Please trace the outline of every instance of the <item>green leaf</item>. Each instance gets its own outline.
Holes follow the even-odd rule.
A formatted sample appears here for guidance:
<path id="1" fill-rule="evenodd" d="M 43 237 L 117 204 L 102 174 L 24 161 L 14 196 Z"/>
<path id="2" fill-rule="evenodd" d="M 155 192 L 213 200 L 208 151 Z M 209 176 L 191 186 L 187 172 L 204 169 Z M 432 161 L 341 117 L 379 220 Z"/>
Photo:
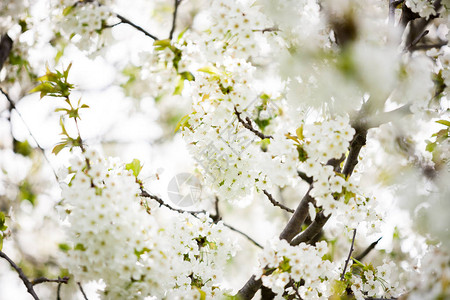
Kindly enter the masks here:
<path id="1" fill-rule="evenodd" d="M 338 280 L 334 280 L 332 286 L 332 291 L 334 295 L 342 295 L 345 291 L 347 287 L 347 284 L 345 282 Z"/>
<path id="2" fill-rule="evenodd" d="M 84 251 L 88 250 L 87 249 L 83 244 L 79 243 L 74 247 L 74 250 Z"/>
<path id="3" fill-rule="evenodd" d="M 307 152 L 306 152 L 302 146 L 298 145 L 297 148 L 298 155 L 299 161 L 304 162 L 307 160 L 308 156 Z"/>
<path id="4" fill-rule="evenodd" d="M 62 243 L 61 242 L 58 246 L 60 250 L 63 250 L 61 251 L 66 252 L 70 250 L 71 248 L 68 244 Z"/>
<path id="5" fill-rule="evenodd" d="M 282 271 L 286 272 L 290 272 L 291 267 L 289 263 L 289 259 L 285 257 L 284 258 L 282 262 L 281 262 L 279 266 Z"/>
<path id="6" fill-rule="evenodd" d="M 450 121 L 446 120 L 439 120 L 435 122 L 449 127 L 450 127 Z"/>
<path id="7" fill-rule="evenodd" d="M 13 141 L 13 151 L 18 154 L 20 154 L 23 156 L 27 157 L 31 155 L 33 149 L 30 145 L 27 140 L 26 140 L 22 142 L 15 139 Z"/>
<path id="8" fill-rule="evenodd" d="M 134 248 L 134 252 L 138 259 L 140 259 L 141 255 L 147 252 L 150 252 L 150 249 L 145 247 L 143 249 L 139 251 L 135 249 Z"/>
<path id="9" fill-rule="evenodd" d="M 24 180 L 19 186 L 19 198 L 21 201 L 25 200 L 29 201 L 34 207 L 36 200 L 37 196 L 33 190 L 32 185 L 26 180 Z"/>
<path id="10" fill-rule="evenodd" d="M 0 252 L 2 250 L 3 244 L 3 236 L 4 235 L 0 234 Z"/>
<path id="11" fill-rule="evenodd" d="M 64 8 L 63 12 L 63 16 L 67 16 L 72 11 L 74 7 L 73 5 L 69 5 L 71 6 L 66 6 L 68 7 Z"/>
<path id="12" fill-rule="evenodd" d="M 68 74 L 72 66 L 72 63 L 70 63 L 67 68 L 67 69 L 63 71 L 63 76 L 66 82 L 67 82 Z"/>
<path id="13" fill-rule="evenodd" d="M 61 143 L 57 145 L 52 149 L 52 153 L 55 153 L 53 154 L 58 155 L 60 151 L 64 149 L 67 145 L 67 143 Z"/>
<path id="14" fill-rule="evenodd" d="M 203 67 L 197 70 L 197 71 L 207 73 L 213 75 L 220 75 L 221 73 L 221 71 L 217 68 L 213 66 L 206 66 L 204 67 Z"/>
<path id="15" fill-rule="evenodd" d="M 132 162 L 125 165 L 126 169 L 126 170 L 130 170 L 132 171 L 134 176 L 137 178 L 142 168 L 140 161 L 137 159 L 133 159 L 133 161 Z"/>
<path id="16" fill-rule="evenodd" d="M 299 140 L 303 140 L 304 139 L 303 130 L 303 124 L 298 128 L 296 130 L 296 134 Z"/>
<path id="17" fill-rule="evenodd" d="M 6 221 L 5 215 L 4 213 L 0 211 L 0 231 L 2 231 L 6 229 L 6 228 L 4 229 L 2 228 L 6 226 L 4 225 Z"/>
<path id="18" fill-rule="evenodd" d="M 177 124 L 175 128 L 174 133 L 176 133 L 179 129 L 184 127 L 187 126 L 188 122 L 190 118 L 189 114 L 184 116 L 183 116 L 179 122 Z"/>
<path id="19" fill-rule="evenodd" d="M 177 42 L 181 42 L 180 41 L 185 33 L 189 28 L 190 27 L 186 27 L 183 31 L 181 31 L 177 37 Z"/>
<path id="20" fill-rule="evenodd" d="M 182 92 L 184 88 L 184 79 L 180 76 L 178 80 L 177 84 L 173 93 L 173 95 L 181 95 Z"/>
<path id="21" fill-rule="evenodd" d="M 434 141 L 433 143 L 429 142 L 426 147 L 426 149 L 425 147 L 426 151 L 431 152 L 433 152 L 436 146 L 436 144 Z"/>
<path id="22" fill-rule="evenodd" d="M 184 72 L 183 72 L 178 75 L 181 75 L 182 78 L 187 80 L 190 81 L 194 81 L 195 79 L 194 75 L 190 72 L 186 72 L 188 71 Z"/>
<path id="23" fill-rule="evenodd" d="M 155 46 L 155 50 L 164 50 L 166 48 L 171 46 L 171 42 L 170 39 L 165 39 L 163 40 L 158 40 L 154 41 L 153 45 Z"/>

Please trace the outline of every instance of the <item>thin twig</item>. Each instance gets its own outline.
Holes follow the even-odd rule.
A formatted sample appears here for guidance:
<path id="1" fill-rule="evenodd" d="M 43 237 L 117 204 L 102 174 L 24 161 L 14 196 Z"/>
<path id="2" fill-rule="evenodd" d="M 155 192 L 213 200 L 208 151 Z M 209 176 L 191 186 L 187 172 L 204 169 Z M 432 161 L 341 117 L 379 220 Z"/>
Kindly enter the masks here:
<path id="1" fill-rule="evenodd" d="M 141 195 L 142 197 L 146 197 L 152 199 L 156 201 L 161 205 L 159 206 L 164 206 L 173 211 L 180 213 L 188 213 L 194 216 L 195 218 L 199 214 L 204 214 L 207 212 L 203 210 L 199 211 L 189 211 L 175 208 L 164 202 L 162 199 L 157 196 L 148 193 L 148 192 L 141 188 Z M 249 236 L 241 231 L 228 224 L 223 222 L 223 225 L 231 230 L 236 232 L 247 238 L 247 239 L 258 247 L 262 249 L 264 247 L 258 243 L 253 239 Z"/>
<path id="2" fill-rule="evenodd" d="M 55 178 L 58 183 L 59 179 L 56 172 L 46 154 L 44 149 L 39 143 L 31 131 L 24 118 L 15 105 L 15 104 L 7 93 L 1 88 L 0 87 L 0 92 L 4 95 L 9 103 L 10 107 L 15 110 L 28 132 L 31 137 L 34 141 L 37 147 L 42 153 L 45 159 L 52 170 Z"/>
<path id="3" fill-rule="evenodd" d="M 345 273 L 349 262 L 351 258 L 351 255 L 354 250 L 354 243 L 356 235 L 356 229 L 355 227 L 353 234 L 352 242 L 351 245 L 348 256 L 347 260 L 345 262 L 344 268 L 342 273 L 341 276 L 341 281 L 344 280 Z"/>
<path id="4" fill-rule="evenodd" d="M 61 287 L 62 283 L 60 282 L 57 287 L 57 300 L 61 300 L 61 294 L 60 296 L 61 292 Z"/>
<path id="5" fill-rule="evenodd" d="M 230 225 L 226 223 L 223 223 L 223 225 L 231 230 L 236 232 L 247 238 L 250 241 L 256 246 L 262 249 L 265 248 L 262 245 L 257 242 L 252 238 L 243 232 Z"/>
<path id="6" fill-rule="evenodd" d="M 410 51 L 412 47 L 413 47 L 425 36 L 429 33 L 429 30 L 426 30 L 422 32 L 406 47 L 407 48 L 403 51 L 407 52 L 405 51 Z"/>
<path id="7" fill-rule="evenodd" d="M 182 1 L 183 0 L 174 0 L 174 9 L 172 21 L 172 25 L 169 36 L 169 40 L 171 40 L 176 27 L 176 22 L 178 7 Z"/>
<path id="8" fill-rule="evenodd" d="M 57 279 L 50 279 L 45 277 L 41 277 L 37 278 L 30 282 L 34 285 L 35 285 L 47 282 L 63 283 L 67 284 L 70 277 L 66 276 L 62 278 L 58 277 Z"/>
<path id="9" fill-rule="evenodd" d="M 82 294 L 85 300 L 89 300 L 86 295 L 80 282 L 77 282 L 77 283 Z"/>
<path id="10" fill-rule="evenodd" d="M 275 200 L 271 194 L 266 190 L 263 190 L 264 193 L 272 204 L 275 206 L 279 207 L 284 210 L 291 213 L 294 213 L 294 210 L 286 206 Z"/>
<path id="11" fill-rule="evenodd" d="M 256 32 L 263 32 L 261 33 L 269 32 L 273 32 L 280 31 L 280 29 L 276 26 L 272 26 L 274 27 L 270 27 L 262 29 L 254 29 L 251 31 Z"/>
<path id="12" fill-rule="evenodd" d="M 363 258 L 371 252 L 371 250 L 373 250 L 377 244 L 382 238 L 381 236 L 379 239 L 369 245 L 369 247 L 365 249 L 362 253 L 357 256 L 356 257 L 355 259 L 359 261 L 362 261 Z"/>
<path id="13" fill-rule="evenodd" d="M 214 202 L 215 210 L 215 214 L 211 216 L 212 219 L 214 223 L 216 223 L 220 221 L 221 219 L 219 208 L 219 200 L 218 196 L 215 196 L 215 204 Z"/>
<path id="14" fill-rule="evenodd" d="M 159 197 L 155 195 L 153 195 L 142 189 L 141 188 L 141 192 L 140 196 L 152 199 L 156 201 L 161 205 L 159 206 L 164 206 L 170 209 L 179 213 L 188 213 L 192 215 L 203 214 L 207 212 L 203 210 L 197 211 L 189 211 L 181 209 L 175 208 L 165 202 Z"/>
<path id="15" fill-rule="evenodd" d="M 122 23 L 128 24 L 129 25 L 141 32 L 145 34 L 147 36 L 151 38 L 156 41 L 157 40 L 159 40 L 156 36 L 150 33 L 141 27 L 134 23 L 129 20 L 121 15 L 116 13 L 116 17 L 120 19 Z"/>
<path id="16" fill-rule="evenodd" d="M 262 139 L 273 139 L 273 137 L 269 135 L 265 135 L 261 132 L 254 128 L 249 117 L 246 117 L 246 118 L 245 122 L 241 117 L 241 112 L 238 111 L 236 107 L 234 107 L 234 110 L 238 120 L 243 126 L 252 132 L 257 136 Z"/>
<path id="17" fill-rule="evenodd" d="M 22 281 L 26 287 L 28 292 L 35 300 L 39 300 L 39 298 L 35 292 L 33 288 L 33 284 L 32 284 L 24 273 L 22 269 L 11 260 L 5 253 L 0 250 L 0 257 L 1 257 L 8 261 L 11 266 L 15 269 L 19 276 Z"/>

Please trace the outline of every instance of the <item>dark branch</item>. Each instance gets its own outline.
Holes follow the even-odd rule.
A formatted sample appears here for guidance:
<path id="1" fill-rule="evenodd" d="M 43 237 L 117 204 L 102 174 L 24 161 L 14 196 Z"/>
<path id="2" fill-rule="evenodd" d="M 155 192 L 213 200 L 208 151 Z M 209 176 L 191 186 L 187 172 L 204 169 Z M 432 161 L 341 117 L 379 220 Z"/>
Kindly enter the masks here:
<path id="1" fill-rule="evenodd" d="M 246 118 L 245 122 L 241 117 L 241 112 L 238 111 L 236 107 L 234 107 L 234 110 L 239 122 L 246 128 L 252 132 L 257 136 L 262 139 L 273 139 L 273 137 L 269 135 L 265 135 L 261 132 L 254 128 L 251 121 L 249 117 L 246 117 Z"/>
<path id="2" fill-rule="evenodd" d="M 298 245 L 303 242 L 305 243 L 311 240 L 318 234 L 319 234 L 323 227 L 330 217 L 331 216 L 323 216 L 325 215 L 321 212 L 316 215 L 316 217 L 312 223 L 302 232 L 292 239 L 291 243 L 289 243 L 293 246 L 294 246 Z"/>
<path id="3" fill-rule="evenodd" d="M 60 296 L 61 292 L 61 289 L 62 283 L 59 283 L 57 287 L 57 300 L 61 300 L 61 294 Z"/>
<path id="4" fill-rule="evenodd" d="M 263 190 L 264 193 L 272 204 L 275 206 L 279 207 L 284 210 L 291 213 L 294 213 L 294 210 L 282 204 L 274 199 L 272 195 L 268 192 L 266 191 L 268 190 Z"/>
<path id="5" fill-rule="evenodd" d="M 309 184 L 311 185 L 313 182 L 313 178 L 308 176 L 303 172 L 299 171 L 297 171 L 298 176 L 303 180 Z"/>
<path id="6" fill-rule="evenodd" d="M 440 41 L 434 44 L 424 44 L 412 46 L 409 50 L 411 51 L 420 50 L 427 50 L 435 48 L 440 48 L 447 45 L 448 43 L 448 41 L 443 40 L 445 41 Z"/>
<path id="7" fill-rule="evenodd" d="M 169 40 L 171 40 L 176 27 L 176 21 L 178 8 L 182 0 L 174 0 L 174 10 L 173 14 L 172 25 L 169 36 Z"/>
<path id="8" fill-rule="evenodd" d="M 308 215 L 308 203 L 315 200 L 308 194 L 312 188 L 311 186 L 310 188 L 300 202 L 294 213 L 284 229 L 281 233 L 279 237 L 280 239 L 284 239 L 289 242 L 291 241 L 293 237 L 299 233 L 302 225 L 306 219 Z"/>
<path id="9" fill-rule="evenodd" d="M 351 255 L 354 250 L 354 243 L 356 235 L 356 229 L 355 227 L 352 239 L 352 241 L 348 256 L 347 260 L 345 262 L 344 268 L 340 278 L 342 282 L 343 279 L 344 280 L 345 273 L 349 262 L 351 258 Z"/>
<path id="10" fill-rule="evenodd" d="M 366 144 L 367 129 L 363 128 L 355 128 L 356 132 L 354 137 L 350 144 L 350 149 L 349 154 L 346 161 L 343 172 L 342 174 L 346 176 L 344 177 L 349 177 L 352 173 L 354 169 L 358 162 L 358 156 L 362 147 Z"/>
<path id="11" fill-rule="evenodd" d="M 207 212 L 203 210 L 199 211 L 188 211 L 181 209 L 175 208 L 170 205 L 166 203 L 159 197 L 155 195 L 150 194 L 146 191 L 142 189 L 141 188 L 141 192 L 140 196 L 154 200 L 160 204 L 160 206 L 164 206 L 168 208 L 173 211 L 175 211 L 179 213 L 188 213 L 192 215 L 203 214 Z"/>
<path id="12" fill-rule="evenodd" d="M 223 223 L 223 225 L 231 230 L 236 232 L 240 234 L 246 238 L 256 246 L 259 248 L 263 249 L 264 247 L 260 244 L 257 242 L 252 238 L 243 232 L 230 225 L 226 223 Z"/>
<path id="13" fill-rule="evenodd" d="M 0 44 L 0 72 L 2 69 L 3 65 L 9 56 L 10 52 L 11 52 L 13 43 L 12 39 L 7 35 L 9 34 L 5 34 L 1 37 Z"/>
<path id="14" fill-rule="evenodd" d="M 80 282 L 77 282 L 77 283 L 82 294 L 85 300 L 89 300 L 86 295 Z"/>
<path id="15" fill-rule="evenodd" d="M 142 188 L 141 187 L 141 192 L 140 196 L 148 198 L 154 200 L 160 204 L 160 206 L 164 206 L 173 211 L 180 213 L 188 213 L 194 216 L 195 218 L 199 214 L 204 214 L 207 212 L 203 210 L 199 211 L 187 211 L 182 209 L 178 209 L 173 207 L 166 203 L 160 198 L 157 196 L 150 194 Z M 223 222 L 223 225 L 231 230 L 236 232 L 240 234 L 246 238 L 258 247 L 262 249 L 263 247 L 248 235 L 230 225 Z M 212 218 L 215 223 L 220 220 L 220 219 L 216 221 Z"/>
<path id="16" fill-rule="evenodd" d="M 41 277 L 37 278 L 30 282 L 34 285 L 40 284 L 42 283 L 49 282 L 62 283 L 67 284 L 69 280 L 69 277 L 66 276 L 62 278 L 58 277 L 57 279 L 50 279 L 45 277 Z"/>
<path id="17" fill-rule="evenodd" d="M 160 40 L 158 38 L 144 29 L 140 26 L 137 25 L 126 18 L 119 14 L 115 14 L 117 18 L 119 18 L 121 22 L 122 23 L 127 24 L 131 26 L 139 31 L 143 33 L 147 36 L 151 38 L 156 41 L 156 40 Z"/>
<path id="18" fill-rule="evenodd" d="M 32 284 L 24 273 L 22 269 L 13 262 L 5 253 L 0 250 L 0 257 L 1 257 L 8 261 L 9 264 L 15 269 L 19 276 L 22 281 L 26 287 L 28 292 L 35 300 L 39 300 L 39 299 L 33 288 L 33 284 Z"/>
<path id="19" fill-rule="evenodd" d="M 381 239 L 382 237 L 379 238 L 379 239 L 369 245 L 369 247 L 365 249 L 362 253 L 357 256 L 356 257 L 355 259 L 359 261 L 363 261 L 361 260 L 370 253 L 375 247 Z"/>

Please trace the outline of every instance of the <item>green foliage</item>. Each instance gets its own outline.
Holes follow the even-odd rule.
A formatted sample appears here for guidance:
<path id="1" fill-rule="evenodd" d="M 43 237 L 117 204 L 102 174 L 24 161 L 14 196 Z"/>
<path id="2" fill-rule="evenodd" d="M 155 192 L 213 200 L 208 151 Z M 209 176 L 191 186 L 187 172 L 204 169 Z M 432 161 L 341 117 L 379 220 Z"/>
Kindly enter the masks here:
<path id="1" fill-rule="evenodd" d="M 19 141 L 15 139 L 13 141 L 13 151 L 16 153 L 26 157 L 30 156 L 33 150 L 33 149 L 30 145 L 27 140 L 23 141 Z"/>
<path id="2" fill-rule="evenodd" d="M 28 200 L 26 201 L 28 201 L 34 206 L 36 202 L 37 196 L 35 192 L 34 192 L 31 184 L 26 180 L 25 180 L 21 182 L 19 186 L 19 197 L 20 201 Z"/>
<path id="3" fill-rule="evenodd" d="M 82 251 L 86 251 L 87 249 L 83 244 L 79 243 L 74 247 L 74 250 Z"/>
<path id="4" fill-rule="evenodd" d="M 174 134 L 175 133 L 179 130 L 189 126 L 189 125 L 188 121 L 189 123 L 190 116 L 188 115 L 186 115 L 181 118 L 181 119 L 177 124 L 174 130 Z"/>
<path id="5" fill-rule="evenodd" d="M 428 140 L 426 142 L 427 144 L 425 150 L 431 153 L 432 153 L 432 159 L 435 164 L 435 167 L 438 168 L 446 163 L 441 160 L 442 149 L 441 145 L 442 146 L 450 136 L 450 121 L 446 120 L 439 120 L 435 122 L 437 123 L 446 126 L 447 128 L 442 129 L 432 135 L 432 137 L 436 140 L 432 141 Z"/>
<path id="6" fill-rule="evenodd" d="M 71 248 L 68 244 L 64 243 L 60 243 L 59 245 L 58 243 L 58 247 L 61 251 L 66 252 L 70 250 Z"/>
<path id="7" fill-rule="evenodd" d="M 133 159 L 133 161 L 132 162 L 125 165 L 126 169 L 127 170 L 131 170 L 134 176 L 137 178 L 142 168 L 140 161 L 137 159 Z"/>
<path id="8" fill-rule="evenodd" d="M 297 145 L 297 149 L 299 161 L 303 162 L 307 160 L 308 156 L 307 152 L 304 149 L 301 145 Z"/>
<path id="9" fill-rule="evenodd" d="M 73 84 L 68 83 L 67 78 L 72 64 L 69 64 L 66 70 L 53 72 L 50 71 L 48 67 L 47 68 L 46 74 L 38 78 L 41 83 L 30 91 L 29 93 L 40 92 L 40 98 L 43 98 L 44 96 L 61 97 L 68 98 L 72 89 L 75 88 Z"/>
<path id="10" fill-rule="evenodd" d="M 2 250 L 4 235 L 3 231 L 4 232 L 8 227 L 4 224 L 6 223 L 6 218 L 4 213 L 0 211 L 0 250 Z"/>

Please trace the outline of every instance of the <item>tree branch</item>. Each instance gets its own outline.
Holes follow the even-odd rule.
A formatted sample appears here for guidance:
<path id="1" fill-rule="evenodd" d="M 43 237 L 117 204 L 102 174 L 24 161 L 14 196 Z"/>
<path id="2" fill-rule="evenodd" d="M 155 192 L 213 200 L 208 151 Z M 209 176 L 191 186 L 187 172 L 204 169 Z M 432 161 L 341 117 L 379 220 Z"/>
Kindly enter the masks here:
<path id="1" fill-rule="evenodd" d="M 160 206 L 164 206 L 173 211 L 180 213 L 188 213 L 194 216 L 195 218 L 199 214 L 206 214 L 206 211 L 202 210 L 198 211 L 187 211 L 182 209 L 178 209 L 173 207 L 166 203 L 160 198 L 157 196 L 150 194 L 141 187 L 141 192 L 140 196 L 148 198 L 154 200 L 160 204 Z M 263 246 L 256 242 L 256 241 L 246 234 L 232 226 L 224 222 L 223 221 L 223 225 L 231 230 L 236 232 L 240 234 L 246 238 L 256 246 L 262 249 L 264 247 Z M 217 221 L 214 219 L 218 217 L 214 216 L 215 218 L 212 218 L 215 223 L 220 220 L 220 216 Z M 218 212 L 218 210 L 215 211 Z"/>
<path id="2" fill-rule="evenodd" d="M 369 247 L 365 249 L 362 253 L 357 256 L 356 257 L 355 259 L 359 261 L 363 261 L 361 260 L 372 251 L 380 240 L 383 238 L 381 236 L 379 239 L 369 245 Z"/>
<path id="3" fill-rule="evenodd" d="M 127 24 L 131 26 L 139 31 L 143 33 L 147 36 L 151 38 L 156 41 L 157 40 L 159 40 L 156 36 L 150 33 L 144 29 L 140 26 L 137 25 L 126 18 L 119 14 L 115 13 L 116 17 L 120 19 L 121 23 Z"/>
<path id="4" fill-rule="evenodd" d="M 330 215 L 328 216 L 324 216 L 323 212 L 319 212 L 313 222 L 302 232 L 292 239 L 291 243 L 289 243 L 293 246 L 296 246 L 303 242 L 307 242 L 311 240 L 318 234 L 319 234 L 323 227 L 330 217 Z"/>
<path id="5" fill-rule="evenodd" d="M 299 171 L 297 171 L 298 176 L 303 180 L 309 184 L 311 185 L 313 182 L 313 178 L 308 176 L 303 172 Z"/>
<path id="6" fill-rule="evenodd" d="M 10 38 L 8 34 L 3 34 L 0 41 L 0 72 L 2 69 L 3 65 L 8 58 L 10 53 L 12 49 L 13 43 L 12 39 Z"/>
<path id="7" fill-rule="evenodd" d="M 352 173 L 354 169 L 358 162 L 358 156 L 361 149 L 366 143 L 367 129 L 365 128 L 355 128 L 356 130 L 355 136 L 353 138 L 350 144 L 350 149 L 349 154 L 346 161 L 343 172 L 342 174 L 346 177 L 349 177 Z"/>
<path id="8" fill-rule="evenodd" d="M 230 225 L 226 223 L 223 223 L 223 225 L 231 230 L 236 232 L 237 233 L 238 233 L 246 238 L 256 246 L 261 249 L 265 248 L 260 244 L 257 242 L 252 238 L 243 232 Z"/>
<path id="9" fill-rule="evenodd" d="M 284 210 L 291 213 L 294 213 L 294 210 L 282 204 L 274 199 L 272 195 L 268 192 L 266 191 L 268 190 L 263 190 L 264 193 L 272 204 L 275 206 L 279 207 Z"/>
<path id="10" fill-rule="evenodd" d="M 174 9 L 172 21 L 172 25 L 169 36 L 169 40 L 171 40 L 176 27 L 176 22 L 178 7 L 182 1 L 183 0 L 174 0 Z"/>
<path id="11" fill-rule="evenodd" d="M 164 206 L 168 208 L 173 211 L 175 211 L 179 213 L 188 213 L 192 215 L 202 214 L 207 212 L 203 210 L 197 211 L 189 211 L 181 209 L 175 208 L 165 202 L 159 197 L 155 195 L 153 195 L 141 188 L 141 192 L 140 196 L 154 200 L 160 204 L 160 206 Z"/>
<path id="12" fill-rule="evenodd" d="M 241 118 L 241 112 L 238 111 L 236 107 L 234 107 L 234 110 L 239 122 L 246 128 L 252 132 L 257 136 L 262 139 L 273 139 L 273 137 L 269 135 L 265 135 L 261 132 L 254 128 L 251 121 L 249 117 L 247 117 L 245 121 Z"/>
<path id="13" fill-rule="evenodd" d="M 351 258 L 351 255 L 354 250 L 354 243 L 356 235 L 356 229 L 355 227 L 354 231 L 351 245 L 348 256 L 347 260 L 345 262 L 344 268 L 340 278 L 342 282 L 344 279 L 345 273 L 349 262 Z"/>
<path id="14" fill-rule="evenodd" d="M 35 292 L 33 288 L 33 284 L 32 284 L 24 273 L 22 269 L 13 262 L 5 253 L 0 250 L 0 257 L 1 257 L 8 261 L 9 264 L 15 269 L 19 276 L 22 281 L 26 287 L 28 292 L 35 300 L 39 300 L 39 298 Z"/>
<path id="15" fill-rule="evenodd" d="M 80 282 L 77 282 L 77 286 L 78 285 L 81 292 L 85 300 L 89 300 L 86 295 L 82 286 Z"/>
<path id="16" fill-rule="evenodd" d="M 67 276 L 66 276 L 62 278 L 58 277 L 57 279 L 50 279 L 45 277 L 41 277 L 37 278 L 30 282 L 34 285 L 40 284 L 42 283 L 49 282 L 62 283 L 67 284 L 70 278 Z"/>

